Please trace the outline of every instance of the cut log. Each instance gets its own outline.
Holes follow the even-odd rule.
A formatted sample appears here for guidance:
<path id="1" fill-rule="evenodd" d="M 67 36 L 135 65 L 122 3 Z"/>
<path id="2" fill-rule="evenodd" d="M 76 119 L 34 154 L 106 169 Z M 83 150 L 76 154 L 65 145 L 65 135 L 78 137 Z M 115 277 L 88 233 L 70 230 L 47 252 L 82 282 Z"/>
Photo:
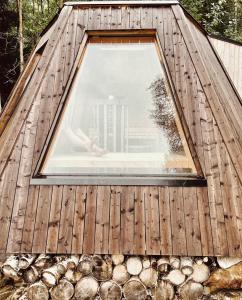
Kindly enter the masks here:
<path id="1" fill-rule="evenodd" d="M 151 262 L 149 258 L 150 257 L 144 257 L 142 261 L 143 268 L 145 269 L 150 267 L 151 266 Z"/>
<path id="2" fill-rule="evenodd" d="M 83 276 L 78 270 L 69 269 L 65 274 L 65 278 L 73 284 L 77 284 L 75 283 L 80 280 Z"/>
<path id="3" fill-rule="evenodd" d="M 58 271 L 57 265 L 55 265 L 43 271 L 42 275 L 42 279 L 45 284 L 49 287 L 51 287 L 57 284 L 58 280 L 60 279 L 61 275 Z"/>
<path id="4" fill-rule="evenodd" d="M 17 288 L 13 293 L 7 300 L 19 300 L 23 295 L 24 293 L 25 295 L 25 287 L 22 286 L 22 287 Z"/>
<path id="5" fill-rule="evenodd" d="M 119 285 L 113 281 L 109 280 L 111 281 L 107 281 L 101 284 L 99 291 L 99 294 L 102 300 L 120 300 L 122 295 L 122 293 L 121 289 Z"/>
<path id="6" fill-rule="evenodd" d="M 203 286 L 199 283 L 191 281 L 189 281 L 187 282 L 181 287 L 180 287 L 179 291 L 178 291 L 181 298 L 181 299 L 186 300 L 195 300 L 193 299 L 200 300 L 203 295 Z"/>
<path id="7" fill-rule="evenodd" d="M 174 298 L 175 292 L 173 286 L 170 282 L 164 281 L 158 282 L 158 285 L 154 288 L 152 290 L 154 300 L 173 300 Z"/>
<path id="8" fill-rule="evenodd" d="M 145 269 L 141 271 L 140 276 L 139 274 L 140 279 L 146 287 L 150 288 L 156 285 L 157 283 L 158 278 L 158 274 L 157 271 L 150 267 L 150 268 Z"/>
<path id="9" fill-rule="evenodd" d="M 206 286 L 210 287 L 210 291 L 211 293 L 221 291 L 219 290 L 228 289 L 240 289 L 242 285 L 242 262 L 233 266 L 228 269 L 219 269 L 213 272 L 205 283 Z"/>
<path id="10" fill-rule="evenodd" d="M 170 264 L 173 269 L 179 269 L 180 267 L 180 259 L 177 257 L 170 257 L 169 262 L 170 260 Z"/>
<path id="11" fill-rule="evenodd" d="M 140 258 L 138 257 L 129 257 L 127 260 L 126 264 L 127 266 L 127 270 L 129 274 L 134 275 L 139 275 L 142 270 L 142 263 Z"/>
<path id="12" fill-rule="evenodd" d="M 79 281 L 78 281 L 75 287 L 75 299 L 78 300 L 93 300 L 95 297 L 98 291 L 98 287 L 99 287 L 97 280 L 95 278 L 88 276 L 83 278 Z"/>
<path id="13" fill-rule="evenodd" d="M 39 273 L 35 267 L 36 266 L 31 266 L 24 272 L 23 277 L 25 281 L 25 282 L 29 283 L 33 283 L 37 281 L 39 278 Z"/>
<path id="14" fill-rule="evenodd" d="M 0 290 L 0 300 L 5 300 L 13 294 L 14 290 L 14 286 L 7 285 L 7 286 L 2 287 Z"/>
<path id="15" fill-rule="evenodd" d="M 115 266 L 123 263 L 124 261 L 124 255 L 120 254 L 118 255 L 112 255 L 112 259 L 113 263 Z"/>
<path id="16" fill-rule="evenodd" d="M 129 276 L 130 278 L 128 271 L 127 273 L 127 269 L 125 265 L 118 265 L 114 267 L 113 272 L 113 280 L 117 282 L 117 283 L 122 285 L 129 280 Z"/>
<path id="17" fill-rule="evenodd" d="M 19 260 L 19 264 L 18 265 L 19 269 L 26 269 L 32 264 L 36 257 L 36 255 L 26 254 L 24 255 L 22 255 Z"/>
<path id="18" fill-rule="evenodd" d="M 57 285 L 50 289 L 51 299 L 54 300 L 67 300 L 71 299 L 74 294 L 74 288 L 72 284 L 73 283 L 71 283 L 65 279 L 61 279 Z"/>
<path id="19" fill-rule="evenodd" d="M 42 284 L 44 283 L 40 281 L 36 283 L 35 283 L 28 288 L 27 295 L 28 300 L 48 300 L 49 298 L 49 293 L 47 288 L 45 284 Z"/>
<path id="20" fill-rule="evenodd" d="M 164 275 L 168 274 L 171 268 L 169 260 L 166 258 L 162 258 L 158 260 L 157 263 L 157 268 L 158 272 L 162 275 Z"/>
<path id="21" fill-rule="evenodd" d="M 67 270 L 68 269 L 73 269 L 77 267 L 79 261 L 79 257 L 74 255 L 70 255 L 72 256 L 66 258 L 58 263 L 57 266 L 58 272 L 63 275 Z"/>
<path id="22" fill-rule="evenodd" d="M 204 281 L 208 280 L 210 273 L 208 266 L 203 263 L 201 264 L 194 263 L 196 264 L 193 264 L 193 272 L 191 276 L 191 279 L 196 282 L 201 283 L 206 282 Z"/>
<path id="23" fill-rule="evenodd" d="M 217 260 L 218 265 L 223 269 L 227 269 L 241 262 L 242 262 L 242 258 L 230 257 L 218 257 Z"/>
<path id="24" fill-rule="evenodd" d="M 51 256 L 43 254 L 40 254 L 35 261 L 34 266 L 35 264 L 35 267 L 39 270 L 41 270 L 45 268 L 49 268 L 50 267 L 52 263 L 51 258 Z"/>
<path id="25" fill-rule="evenodd" d="M 126 300 L 145 300 L 147 296 L 147 294 L 146 289 L 144 285 L 140 280 L 131 278 L 127 283 L 126 282 L 123 288 L 123 293 Z"/>
<path id="26" fill-rule="evenodd" d="M 179 269 L 174 269 L 176 270 L 172 270 L 165 278 L 164 276 L 164 279 L 169 281 L 174 285 L 178 286 L 182 284 L 185 280 L 186 277 L 185 276 Z"/>
<path id="27" fill-rule="evenodd" d="M 4 263 L 2 267 L 2 271 L 5 276 L 9 278 L 11 278 L 15 281 L 18 281 L 20 278 L 18 274 L 19 270 L 18 263 L 19 261 L 17 256 L 12 255 L 7 258 L 7 259 Z"/>
<path id="28" fill-rule="evenodd" d="M 95 278 L 99 281 L 104 281 L 108 280 L 112 278 L 112 260 L 109 259 L 111 258 L 106 257 L 104 260 L 101 256 L 95 255 L 93 258 L 94 266 L 93 264 L 93 269 L 92 273 Z"/>
<path id="29" fill-rule="evenodd" d="M 193 273 L 193 260 L 189 257 L 182 257 L 180 263 L 180 268 L 183 274 L 189 276 Z"/>
<path id="30" fill-rule="evenodd" d="M 86 258 L 82 260 L 81 260 L 78 265 L 77 268 L 81 274 L 85 275 L 89 275 L 92 272 L 93 268 L 93 260 L 91 259 Z"/>

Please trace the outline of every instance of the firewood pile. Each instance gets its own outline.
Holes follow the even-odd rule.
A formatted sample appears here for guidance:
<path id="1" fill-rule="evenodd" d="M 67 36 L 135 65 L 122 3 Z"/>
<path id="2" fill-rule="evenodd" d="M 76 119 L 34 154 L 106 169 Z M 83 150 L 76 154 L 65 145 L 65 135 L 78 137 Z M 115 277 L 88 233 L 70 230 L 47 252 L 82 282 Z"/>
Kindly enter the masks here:
<path id="1" fill-rule="evenodd" d="M 1 269 L 0 276 L 0 300 L 45 300 L 49 299 L 58 300 L 67 300 L 71 299 L 82 300 L 118 300 L 122 299 L 133 300 L 146 300 L 150 299 L 165 300 L 179 299 L 190 300 L 201 299 L 205 300 L 226 299 L 242 299 L 240 291 L 242 287 L 242 259 L 238 258 L 186 257 L 153 257 L 113 255 L 86 255 L 78 256 L 74 255 L 56 256 L 42 255 L 12 255 L 5 258 L 0 264 Z"/>

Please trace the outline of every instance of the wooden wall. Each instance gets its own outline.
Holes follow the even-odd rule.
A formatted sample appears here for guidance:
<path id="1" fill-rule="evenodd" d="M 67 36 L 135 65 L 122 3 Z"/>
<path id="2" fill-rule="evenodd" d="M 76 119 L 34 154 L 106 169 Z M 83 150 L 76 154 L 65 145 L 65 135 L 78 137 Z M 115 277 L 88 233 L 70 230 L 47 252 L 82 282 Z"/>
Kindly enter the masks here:
<path id="1" fill-rule="evenodd" d="M 212 37 L 210 39 L 219 56 L 233 82 L 239 93 L 241 98 L 242 98 L 242 44 L 240 45 L 235 43 L 222 40 Z"/>
<path id="2" fill-rule="evenodd" d="M 0 252 L 17 253 L 23 252 L 50 253 L 103 253 L 201 255 L 221 255 L 242 256 L 242 212 L 241 167 L 238 156 L 241 149 L 240 138 L 238 132 L 240 125 L 238 115 L 234 115 L 234 123 L 229 123 L 234 113 L 240 114 L 236 97 L 221 71 L 207 38 L 190 19 L 186 18 L 179 5 L 155 7 L 93 7 L 82 9 L 78 7 L 64 7 L 56 23 L 36 69 L 26 89 L 21 96 L 9 122 L 5 125 L 3 120 L 9 118 L 10 113 L 7 107 L 0 121 L 3 130 L 0 140 Z M 177 104 L 179 113 L 194 146 L 209 186 L 201 188 L 168 187 L 70 186 L 30 186 L 30 180 L 54 117 L 80 45 L 85 29 L 132 29 L 156 28 L 169 72 L 179 100 Z M 203 47 L 210 58 L 205 65 Z M 230 102 L 228 107 L 224 110 L 224 101 Z M 215 70 L 210 68 L 210 64 L 214 66 Z M 220 86 L 225 83 L 225 89 Z M 218 74 L 213 78 L 216 70 Z"/>

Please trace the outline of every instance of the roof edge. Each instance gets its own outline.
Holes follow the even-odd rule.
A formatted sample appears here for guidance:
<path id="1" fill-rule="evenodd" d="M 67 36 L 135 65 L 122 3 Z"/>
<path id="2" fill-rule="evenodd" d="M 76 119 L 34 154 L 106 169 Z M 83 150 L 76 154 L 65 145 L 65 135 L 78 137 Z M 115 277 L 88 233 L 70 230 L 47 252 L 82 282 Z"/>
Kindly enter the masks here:
<path id="1" fill-rule="evenodd" d="M 74 5 L 83 6 L 117 6 L 115 5 L 120 6 L 124 5 L 131 6 L 139 6 L 143 5 L 150 6 L 171 5 L 175 4 L 179 4 L 179 0 L 147 0 L 141 1 L 143 0 L 131 1 L 121 1 L 111 0 L 109 1 L 75 1 L 65 2 L 64 5 L 67 6 L 76 6 Z"/>

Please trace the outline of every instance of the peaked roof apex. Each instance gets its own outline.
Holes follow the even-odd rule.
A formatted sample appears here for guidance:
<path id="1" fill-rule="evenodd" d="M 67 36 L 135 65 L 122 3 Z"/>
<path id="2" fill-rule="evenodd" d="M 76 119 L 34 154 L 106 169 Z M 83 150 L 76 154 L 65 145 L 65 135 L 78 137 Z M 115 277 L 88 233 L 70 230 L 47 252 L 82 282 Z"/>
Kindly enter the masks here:
<path id="1" fill-rule="evenodd" d="M 149 6 L 160 5 L 166 5 L 179 4 L 179 1 L 177 0 L 147 0 L 141 1 L 143 0 L 125 1 L 118 1 L 114 0 L 106 1 L 102 1 L 98 0 L 100 1 L 75 1 L 65 2 L 64 5 L 67 6 L 76 6 L 74 5 L 83 6 L 97 6 L 116 5 L 129 5 L 133 6 L 138 5 L 138 6 L 143 5 Z"/>

